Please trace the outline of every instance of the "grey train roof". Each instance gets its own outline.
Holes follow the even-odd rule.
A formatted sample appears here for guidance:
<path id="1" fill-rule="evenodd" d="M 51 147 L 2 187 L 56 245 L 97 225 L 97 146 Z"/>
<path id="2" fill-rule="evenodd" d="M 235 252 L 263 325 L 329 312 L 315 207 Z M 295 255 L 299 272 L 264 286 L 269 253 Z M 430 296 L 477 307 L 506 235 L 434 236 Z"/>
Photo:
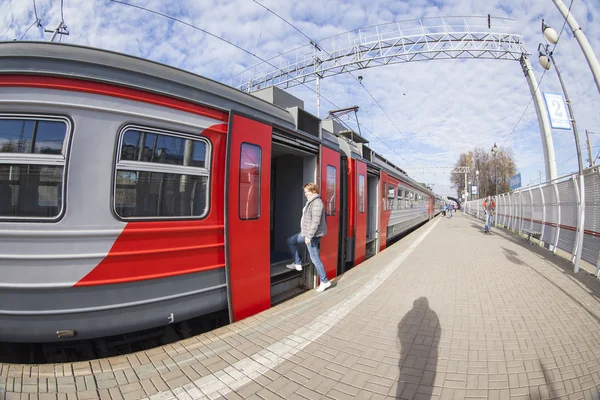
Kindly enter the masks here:
<path id="1" fill-rule="evenodd" d="M 140 89 L 166 95 L 228 111 L 232 109 L 244 114 L 283 128 L 295 130 L 294 120 L 290 113 L 283 109 L 258 98 L 212 80 L 189 72 L 149 60 L 110 51 L 82 46 L 47 42 L 14 41 L 0 43 L 0 74 L 31 74 L 83 79 Z"/>

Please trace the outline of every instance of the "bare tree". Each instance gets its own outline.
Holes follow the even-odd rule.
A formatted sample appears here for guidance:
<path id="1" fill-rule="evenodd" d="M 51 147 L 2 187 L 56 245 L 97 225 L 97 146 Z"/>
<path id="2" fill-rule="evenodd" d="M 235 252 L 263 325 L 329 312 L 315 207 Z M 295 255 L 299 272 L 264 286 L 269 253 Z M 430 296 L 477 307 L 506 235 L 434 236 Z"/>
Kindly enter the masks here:
<path id="1" fill-rule="evenodd" d="M 479 197 L 483 197 L 496 194 L 496 179 L 498 194 L 504 193 L 509 191 L 509 179 L 514 176 L 517 169 L 512 149 L 501 148 L 494 157 L 489 151 L 482 148 L 475 148 L 467 153 L 461 153 L 455 166 L 468 166 L 472 169 L 467 178 L 467 181 L 471 181 L 473 185 L 478 185 L 479 191 Z M 451 174 L 451 181 L 457 189 L 457 195 L 460 199 L 465 188 L 464 174 Z M 469 196 L 471 196 L 471 191 L 469 186 Z M 475 171 L 479 171 L 478 178 Z"/>

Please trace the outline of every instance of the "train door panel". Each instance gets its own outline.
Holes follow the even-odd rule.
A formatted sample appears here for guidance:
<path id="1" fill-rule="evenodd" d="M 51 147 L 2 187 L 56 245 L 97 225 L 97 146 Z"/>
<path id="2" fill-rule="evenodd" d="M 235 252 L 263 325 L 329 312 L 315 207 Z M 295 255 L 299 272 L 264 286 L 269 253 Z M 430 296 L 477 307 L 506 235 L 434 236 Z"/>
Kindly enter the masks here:
<path id="1" fill-rule="evenodd" d="M 350 267 L 354 265 L 355 255 L 355 237 L 357 205 L 357 184 L 358 178 L 356 172 L 356 160 L 348 157 L 346 165 L 346 183 L 345 190 L 347 194 L 346 233 L 345 244 L 344 267 L 342 273 Z"/>
<path id="2" fill-rule="evenodd" d="M 367 168 L 365 163 L 354 159 L 356 167 L 356 204 L 355 213 L 356 217 L 355 222 L 355 251 L 354 264 L 355 266 L 361 263 L 365 260 L 366 253 L 367 211 Z"/>
<path id="3" fill-rule="evenodd" d="M 321 196 L 325 207 L 327 227 L 327 234 L 321 241 L 320 250 L 321 258 L 329 279 L 336 277 L 338 261 L 340 218 L 340 156 L 338 152 L 322 146 L 321 155 Z"/>
<path id="4" fill-rule="evenodd" d="M 379 228 L 379 224 L 380 220 L 379 215 L 379 174 L 375 174 L 369 171 L 368 170 L 367 183 L 367 202 L 368 206 L 367 219 L 367 227 L 366 257 L 367 259 L 376 254 L 378 250 Z"/>
<path id="5" fill-rule="evenodd" d="M 339 253 L 338 269 L 337 271 L 339 276 L 347 270 L 348 264 L 352 259 L 349 254 L 353 251 L 348 247 L 351 242 L 349 232 L 349 216 L 352 211 L 349 205 L 352 194 L 349 190 L 350 181 L 349 166 L 350 162 L 348 158 L 342 155 L 340 158 L 340 190 L 339 188 L 340 198 L 339 237 Z"/>
<path id="6" fill-rule="evenodd" d="M 229 142 L 229 154 L 227 165 L 229 172 L 227 188 L 226 247 L 230 304 L 230 316 L 234 322 L 270 308 L 270 242 L 269 238 L 270 216 L 270 189 L 271 127 L 244 117 L 235 115 L 232 120 Z"/>
<path id="7" fill-rule="evenodd" d="M 386 247 L 387 243 L 387 230 L 390 214 L 391 213 L 388 209 L 388 193 L 389 175 L 385 172 L 381 171 L 380 180 L 381 184 L 381 188 L 380 192 L 381 196 L 380 201 L 382 212 L 381 210 L 380 233 L 380 247 L 379 251 L 383 251 Z"/>

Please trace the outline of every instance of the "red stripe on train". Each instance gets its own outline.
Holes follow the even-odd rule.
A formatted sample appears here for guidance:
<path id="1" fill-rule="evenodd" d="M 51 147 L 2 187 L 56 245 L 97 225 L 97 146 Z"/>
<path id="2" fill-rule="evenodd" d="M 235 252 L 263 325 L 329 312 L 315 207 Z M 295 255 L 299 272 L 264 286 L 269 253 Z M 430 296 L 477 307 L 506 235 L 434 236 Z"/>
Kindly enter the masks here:
<path id="1" fill-rule="evenodd" d="M 224 232 L 224 193 L 226 136 L 227 124 L 218 124 L 204 130 L 201 134 L 211 141 L 213 150 L 209 188 L 209 213 L 203 220 L 175 221 L 129 222 L 116 240 L 106 257 L 91 271 L 73 286 L 93 286 L 162 278 L 221 268 L 225 267 Z"/>
<path id="2" fill-rule="evenodd" d="M 138 101 L 184 111 L 208 117 L 224 122 L 228 121 L 229 116 L 228 112 L 214 109 L 203 106 L 186 101 L 135 89 L 127 88 L 104 83 L 87 81 L 79 79 L 23 75 L 0 75 L 0 86 L 9 87 L 7 86 L 44 88 L 82 92 L 109 96 Z"/>

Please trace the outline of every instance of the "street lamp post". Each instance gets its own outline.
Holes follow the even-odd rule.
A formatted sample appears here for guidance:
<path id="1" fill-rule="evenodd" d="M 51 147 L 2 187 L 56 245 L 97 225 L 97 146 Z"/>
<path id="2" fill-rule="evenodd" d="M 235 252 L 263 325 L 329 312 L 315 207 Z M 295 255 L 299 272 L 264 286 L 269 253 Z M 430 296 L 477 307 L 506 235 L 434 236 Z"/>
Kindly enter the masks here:
<path id="1" fill-rule="evenodd" d="M 557 74 L 565 97 L 565 101 L 569 110 L 570 120 L 572 124 L 578 158 L 579 176 L 579 219 L 577 229 L 577 242 L 573 261 L 574 263 L 574 272 L 578 273 L 582 252 L 585 215 L 585 194 L 583 168 L 583 163 L 578 132 L 576 123 L 570 100 L 561 75 L 553 56 L 553 52 L 549 50 L 549 45 L 545 46 L 541 44 L 538 46 L 539 54 L 539 62 L 544 69 L 549 70 L 553 63 Z M 547 41 L 553 44 L 558 43 L 558 36 L 556 30 L 546 25 L 542 19 L 542 31 Z"/>
<path id="2" fill-rule="evenodd" d="M 479 170 L 476 170 L 475 175 L 476 173 L 476 177 L 477 193 L 477 197 L 478 199 L 480 198 L 480 194 L 479 177 Z"/>
<path id="3" fill-rule="evenodd" d="M 491 152 L 494 158 L 494 164 L 495 174 L 494 172 L 495 178 L 495 194 L 497 197 L 498 192 L 497 183 L 498 182 L 497 175 L 497 165 L 496 154 L 498 153 L 499 149 L 496 144 L 495 142 L 493 148 L 492 146 Z"/>

